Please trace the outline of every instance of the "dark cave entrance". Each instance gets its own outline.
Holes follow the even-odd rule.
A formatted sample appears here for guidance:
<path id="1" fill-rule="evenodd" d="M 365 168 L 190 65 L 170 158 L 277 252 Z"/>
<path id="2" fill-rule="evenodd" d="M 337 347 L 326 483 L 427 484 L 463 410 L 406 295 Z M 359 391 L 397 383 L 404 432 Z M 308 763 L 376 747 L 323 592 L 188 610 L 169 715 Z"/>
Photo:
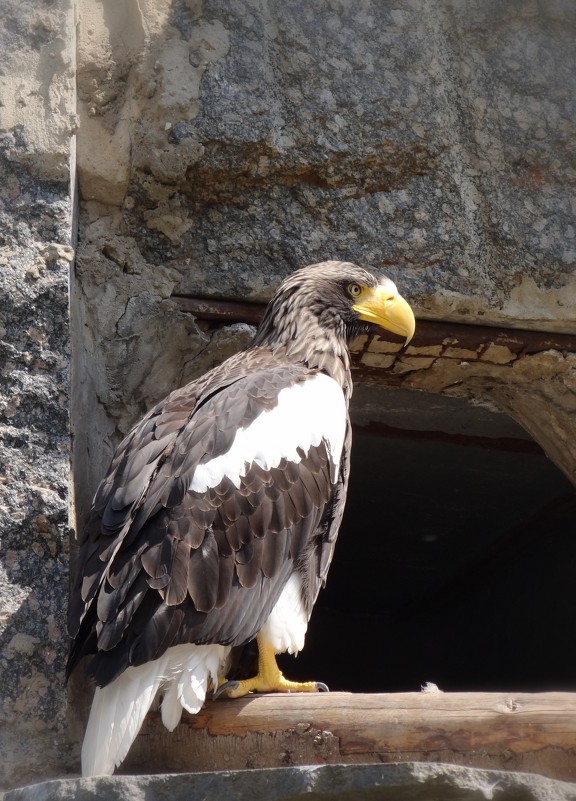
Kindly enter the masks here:
<path id="1" fill-rule="evenodd" d="M 428 681 L 447 691 L 523 691 L 576 690 L 576 638 L 572 630 L 576 604 L 576 536 L 576 489 L 521 427 L 508 416 L 450 398 L 360 385 L 356 388 L 352 415 L 355 426 L 351 477 L 347 508 L 326 589 L 321 592 L 309 626 L 305 650 L 297 658 L 283 657 L 279 660 L 289 678 L 324 680 L 331 689 L 358 692 L 418 691 Z"/>

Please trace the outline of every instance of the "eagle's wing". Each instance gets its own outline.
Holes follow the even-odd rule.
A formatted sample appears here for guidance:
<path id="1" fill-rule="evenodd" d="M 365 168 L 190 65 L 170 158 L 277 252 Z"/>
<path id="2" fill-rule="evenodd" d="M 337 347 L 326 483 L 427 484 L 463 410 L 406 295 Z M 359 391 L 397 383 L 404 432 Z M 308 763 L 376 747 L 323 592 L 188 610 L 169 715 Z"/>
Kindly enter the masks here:
<path id="1" fill-rule="evenodd" d="M 151 661 L 178 643 L 217 643 L 235 645 L 251 640 L 265 622 L 293 570 L 301 571 L 305 606 L 309 614 L 329 563 L 344 501 L 346 461 L 341 459 L 350 429 L 341 388 L 332 378 L 297 365 L 269 363 L 248 371 L 239 360 L 232 371 L 196 382 L 171 394 L 138 424 L 119 447 L 108 473 L 98 489 L 80 551 L 76 583 L 72 593 L 69 618 L 70 632 L 75 639 L 68 666 L 69 672 L 84 654 L 95 654 L 88 671 L 102 687 L 129 666 Z"/>

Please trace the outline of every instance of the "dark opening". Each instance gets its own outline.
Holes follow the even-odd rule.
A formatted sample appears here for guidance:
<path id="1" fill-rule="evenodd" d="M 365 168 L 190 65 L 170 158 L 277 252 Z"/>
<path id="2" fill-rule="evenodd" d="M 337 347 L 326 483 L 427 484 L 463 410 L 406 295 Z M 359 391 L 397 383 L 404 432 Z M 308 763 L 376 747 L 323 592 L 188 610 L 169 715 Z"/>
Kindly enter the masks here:
<path id="1" fill-rule="evenodd" d="M 511 418 L 455 399 L 361 386 L 355 392 L 353 411 L 355 431 L 348 503 L 326 589 L 321 592 L 310 623 L 305 649 L 297 658 L 283 657 L 280 664 L 290 678 L 322 680 L 333 690 L 364 692 L 418 691 L 427 681 L 446 691 L 502 690 L 535 691 L 576 689 L 576 639 L 573 622 L 576 611 L 576 533 L 576 490 L 533 440 Z"/>

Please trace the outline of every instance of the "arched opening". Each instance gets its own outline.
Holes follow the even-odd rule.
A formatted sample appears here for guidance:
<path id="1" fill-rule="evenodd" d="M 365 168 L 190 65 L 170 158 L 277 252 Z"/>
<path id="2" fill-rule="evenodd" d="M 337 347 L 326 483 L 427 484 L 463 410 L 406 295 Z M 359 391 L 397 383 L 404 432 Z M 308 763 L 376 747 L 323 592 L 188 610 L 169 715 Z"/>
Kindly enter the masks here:
<path id="1" fill-rule="evenodd" d="M 323 680 L 334 690 L 365 692 L 415 691 L 428 681 L 447 691 L 499 690 L 534 691 L 575 689 L 576 642 L 571 630 L 576 605 L 574 520 L 576 515 L 576 489 L 518 424 L 509 417 L 454 398 L 360 384 L 355 393 L 352 413 L 355 429 L 349 499 L 326 589 L 320 594 L 310 623 L 305 650 L 296 659 L 284 658 L 283 668 L 290 677 Z"/>

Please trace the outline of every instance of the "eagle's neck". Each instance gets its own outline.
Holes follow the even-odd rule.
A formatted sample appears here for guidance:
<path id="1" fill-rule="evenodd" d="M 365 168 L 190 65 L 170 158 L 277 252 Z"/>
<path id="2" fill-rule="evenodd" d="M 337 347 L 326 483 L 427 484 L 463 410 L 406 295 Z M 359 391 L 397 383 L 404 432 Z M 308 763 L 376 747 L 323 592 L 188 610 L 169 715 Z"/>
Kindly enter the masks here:
<path id="1" fill-rule="evenodd" d="M 260 326 L 252 345 L 269 348 L 272 352 L 314 370 L 327 374 L 340 384 L 348 401 L 352 391 L 352 383 L 350 371 L 350 358 L 347 341 L 347 333 L 344 323 L 338 317 L 327 312 L 319 317 L 311 310 L 300 310 L 298 315 L 277 315 L 274 327 Z"/>

